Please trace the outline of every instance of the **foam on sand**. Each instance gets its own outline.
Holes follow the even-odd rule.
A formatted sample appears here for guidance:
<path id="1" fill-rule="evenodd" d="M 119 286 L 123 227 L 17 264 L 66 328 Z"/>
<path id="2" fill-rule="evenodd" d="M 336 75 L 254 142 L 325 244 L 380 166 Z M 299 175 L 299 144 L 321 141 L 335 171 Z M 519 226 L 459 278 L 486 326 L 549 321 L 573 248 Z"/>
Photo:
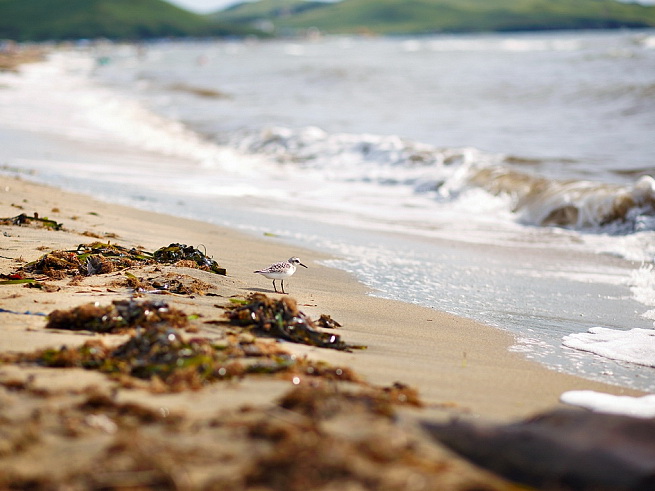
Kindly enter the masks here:
<path id="1" fill-rule="evenodd" d="M 648 395 L 640 397 L 619 396 L 587 390 L 564 392 L 560 398 L 561 402 L 571 405 L 582 407 L 597 412 L 613 414 L 620 414 L 640 418 L 655 418 L 655 394 Z"/>

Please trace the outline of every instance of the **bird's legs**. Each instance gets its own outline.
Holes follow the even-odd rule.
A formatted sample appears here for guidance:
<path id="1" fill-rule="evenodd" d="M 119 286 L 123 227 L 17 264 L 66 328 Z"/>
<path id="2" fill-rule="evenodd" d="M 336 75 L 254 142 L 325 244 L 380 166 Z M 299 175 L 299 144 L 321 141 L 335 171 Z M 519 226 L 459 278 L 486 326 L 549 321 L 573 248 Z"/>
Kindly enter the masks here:
<path id="1" fill-rule="evenodd" d="M 284 291 L 284 287 L 283 280 L 279 280 L 281 281 L 281 292 L 278 292 L 275 282 L 276 281 L 274 278 L 273 283 L 275 293 L 277 293 L 288 294 Z"/>

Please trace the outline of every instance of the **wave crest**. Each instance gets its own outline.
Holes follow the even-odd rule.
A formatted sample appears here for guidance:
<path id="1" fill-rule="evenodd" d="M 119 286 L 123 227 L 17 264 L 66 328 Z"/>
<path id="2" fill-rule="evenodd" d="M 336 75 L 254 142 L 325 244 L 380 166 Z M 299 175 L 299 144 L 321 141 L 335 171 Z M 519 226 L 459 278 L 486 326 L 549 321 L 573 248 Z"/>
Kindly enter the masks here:
<path id="1" fill-rule="evenodd" d="M 513 209 L 520 222 L 532 225 L 565 227 L 577 229 L 601 229 L 605 232 L 624 233 L 655 229 L 655 180 L 650 176 L 644 176 L 632 185 L 619 185 L 580 180 L 553 180 L 518 172 L 511 169 L 500 167 L 481 168 L 472 173 L 469 180 L 472 185 L 478 186 L 495 195 L 506 194 L 512 197 Z"/>
<path id="2" fill-rule="evenodd" d="M 383 186 L 411 186 L 416 193 L 433 193 L 437 202 L 456 202 L 472 189 L 481 189 L 493 196 L 507 196 L 515 220 L 523 224 L 537 226 L 554 226 L 596 232 L 623 234 L 655 229 L 655 180 L 649 175 L 641 177 L 632 184 L 623 185 L 572 179 L 558 180 L 535 175 L 517 170 L 521 167 L 533 167 L 540 160 L 486 153 L 473 148 L 438 148 L 398 137 L 367 134 L 331 134 L 319 128 L 311 127 L 298 130 L 276 127 L 245 135 L 236 135 L 233 141 L 241 150 L 267 155 L 281 164 L 316 170 L 332 181 L 366 182 Z M 476 213 L 475 204 L 469 204 L 471 213 Z"/>

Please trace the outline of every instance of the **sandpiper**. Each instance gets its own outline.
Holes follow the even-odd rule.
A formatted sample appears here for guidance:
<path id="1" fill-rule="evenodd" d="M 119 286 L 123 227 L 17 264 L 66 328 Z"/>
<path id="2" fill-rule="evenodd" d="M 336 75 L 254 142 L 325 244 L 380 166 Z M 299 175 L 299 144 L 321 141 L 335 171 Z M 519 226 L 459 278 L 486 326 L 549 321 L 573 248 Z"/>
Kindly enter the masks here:
<path id="1" fill-rule="evenodd" d="M 277 279 L 281 280 L 281 285 L 282 293 L 285 294 L 283 282 L 285 278 L 292 276 L 296 270 L 296 264 L 308 268 L 304 264 L 303 265 L 298 257 L 292 257 L 286 261 L 277 262 L 261 270 L 254 271 L 254 273 L 261 274 L 267 278 L 272 279 L 275 292 L 278 293 L 275 282 Z"/>

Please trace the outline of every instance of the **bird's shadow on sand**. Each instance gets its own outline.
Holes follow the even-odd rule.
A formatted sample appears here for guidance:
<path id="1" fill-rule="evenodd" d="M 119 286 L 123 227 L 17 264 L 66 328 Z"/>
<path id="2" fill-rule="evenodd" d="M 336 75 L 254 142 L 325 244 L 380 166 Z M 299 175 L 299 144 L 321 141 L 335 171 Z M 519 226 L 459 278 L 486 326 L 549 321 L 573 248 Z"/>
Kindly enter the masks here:
<path id="1" fill-rule="evenodd" d="M 257 293 L 278 294 L 283 294 L 280 292 L 275 292 L 275 291 L 271 289 L 255 288 L 241 288 L 241 290 L 252 293 Z M 284 293 L 285 295 L 288 293 Z"/>

